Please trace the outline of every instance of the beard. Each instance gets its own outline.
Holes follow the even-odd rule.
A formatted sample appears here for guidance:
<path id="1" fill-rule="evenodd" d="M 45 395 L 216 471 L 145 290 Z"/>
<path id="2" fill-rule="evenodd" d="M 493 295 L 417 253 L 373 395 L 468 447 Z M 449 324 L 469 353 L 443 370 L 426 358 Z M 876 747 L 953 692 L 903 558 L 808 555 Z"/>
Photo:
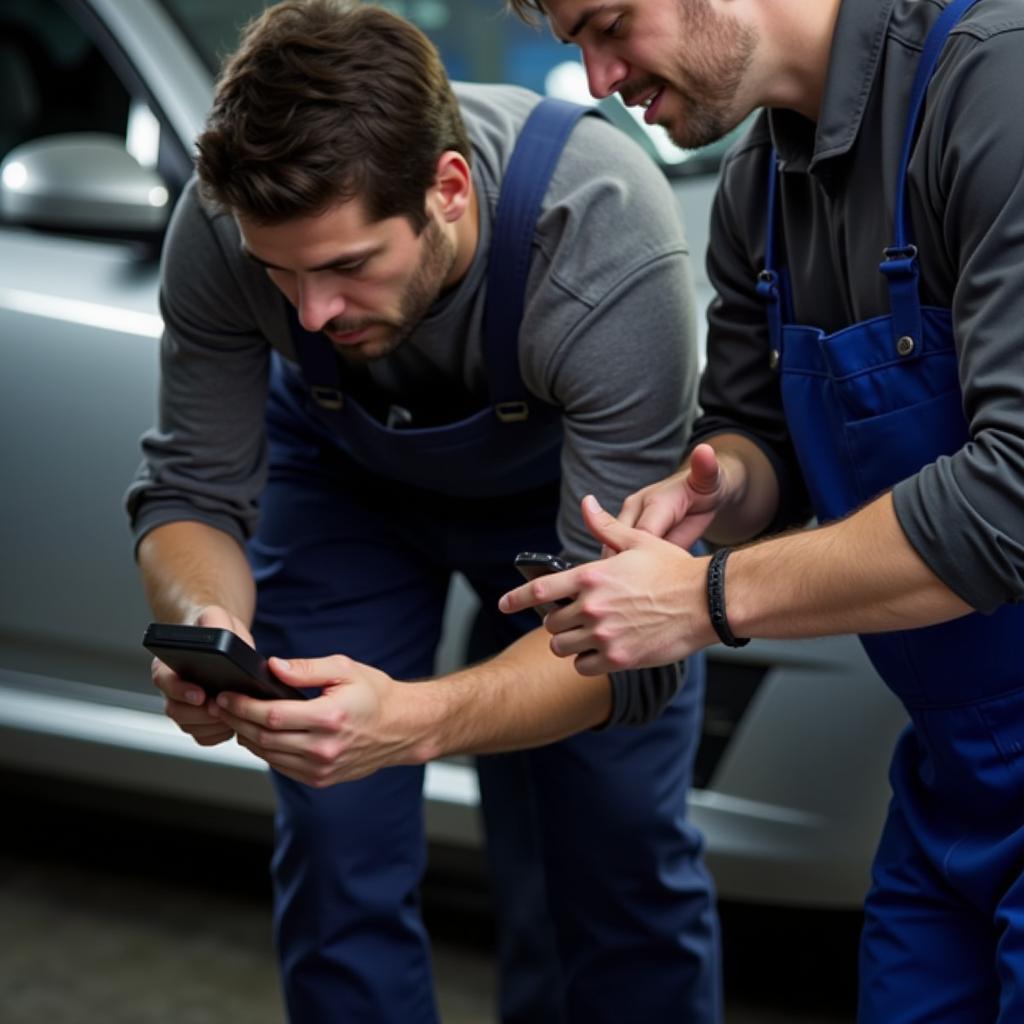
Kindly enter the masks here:
<path id="1" fill-rule="evenodd" d="M 390 355 L 409 338 L 440 296 L 443 284 L 456 258 L 455 247 L 432 217 L 422 232 L 422 258 L 400 298 L 397 318 L 364 318 L 357 320 L 336 319 L 329 322 L 323 330 L 341 333 L 349 333 L 371 327 L 379 328 L 379 336 L 361 345 L 353 345 L 340 350 L 345 359 L 357 362 L 368 362 Z"/>
<path id="2" fill-rule="evenodd" d="M 696 149 L 718 140 L 739 124 L 745 114 L 737 110 L 736 97 L 752 61 L 757 42 L 756 32 L 733 16 L 717 13 L 707 0 L 678 0 L 681 21 L 681 50 L 687 56 L 678 62 L 676 81 L 668 84 L 683 109 L 665 127 L 672 141 L 681 148 Z"/>

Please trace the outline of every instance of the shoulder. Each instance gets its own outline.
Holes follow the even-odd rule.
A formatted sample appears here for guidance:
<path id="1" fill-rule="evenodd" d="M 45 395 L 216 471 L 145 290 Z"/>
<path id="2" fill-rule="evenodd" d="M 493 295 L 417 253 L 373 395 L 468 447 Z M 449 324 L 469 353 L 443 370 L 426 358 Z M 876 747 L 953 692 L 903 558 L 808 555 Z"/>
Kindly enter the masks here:
<path id="1" fill-rule="evenodd" d="M 471 144 L 475 176 L 486 192 L 495 192 L 503 171 L 510 157 L 520 130 L 528 115 L 541 97 L 529 90 L 515 86 L 452 82 L 453 88 Z"/>
<path id="2" fill-rule="evenodd" d="M 975 3 L 961 18 L 951 32 L 951 39 L 973 40 L 981 42 L 1009 33 L 1024 31 L 1024 6 L 1017 0 L 986 0 L 981 3 Z"/>
<path id="3" fill-rule="evenodd" d="M 238 227 L 230 214 L 214 208 L 202 199 L 194 177 L 185 188 L 175 207 L 164 243 L 161 264 L 161 289 L 164 314 L 183 316 L 190 322 L 206 322 L 230 329 L 249 328 L 274 308 L 273 288 L 262 269 L 243 255 Z"/>
<path id="4" fill-rule="evenodd" d="M 186 186 L 174 209 L 164 248 L 164 262 L 166 267 L 182 263 L 194 274 L 197 269 L 206 265 L 242 260 L 238 230 L 233 218 L 225 212 L 217 210 L 204 201 L 200 194 L 197 180 L 194 176 Z"/>
<path id="5" fill-rule="evenodd" d="M 1021 152 L 1024 139 L 1019 129 L 1017 109 L 1007 98 L 1017 95 L 1024 86 L 1024 62 L 1021 58 L 1024 41 L 1024 5 L 1017 0 L 984 0 L 970 9 L 957 25 L 943 49 L 929 88 L 922 127 L 922 137 L 930 139 L 939 149 L 924 149 L 934 155 L 981 157 L 986 151 L 1005 159 L 1009 152 Z M 971 149 L 983 149 L 982 154 L 970 154 Z"/>
<path id="6" fill-rule="evenodd" d="M 617 286 L 651 263 L 669 256 L 679 257 L 688 253 L 680 207 L 664 172 L 638 144 L 601 116 L 586 115 L 577 122 L 557 162 L 542 206 L 535 241 L 549 264 L 552 277 L 588 304 L 597 304 Z"/>
<path id="7" fill-rule="evenodd" d="M 665 175 L 640 146 L 598 114 L 586 114 L 576 123 L 557 161 L 541 205 L 534 238 L 535 253 L 534 270 L 541 264 L 545 273 L 531 276 L 557 284 L 587 304 L 593 304 L 646 263 L 665 255 L 686 253 L 686 244 L 677 203 Z M 513 86 L 452 83 L 473 148 L 474 175 L 483 208 L 493 220 L 506 171 L 522 127 L 541 97 L 532 91 Z"/>

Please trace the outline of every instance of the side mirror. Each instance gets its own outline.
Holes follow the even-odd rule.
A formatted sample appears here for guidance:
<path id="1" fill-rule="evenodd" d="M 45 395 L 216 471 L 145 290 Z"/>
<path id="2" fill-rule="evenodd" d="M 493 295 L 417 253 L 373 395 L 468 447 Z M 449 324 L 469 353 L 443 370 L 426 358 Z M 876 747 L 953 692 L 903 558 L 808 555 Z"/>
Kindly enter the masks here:
<path id="1" fill-rule="evenodd" d="M 152 236 L 163 231 L 170 213 L 170 193 L 158 174 L 139 165 L 116 136 L 97 133 L 80 133 L 42 137 L 11 149 L 0 165 L 0 223 L 106 235 Z"/>

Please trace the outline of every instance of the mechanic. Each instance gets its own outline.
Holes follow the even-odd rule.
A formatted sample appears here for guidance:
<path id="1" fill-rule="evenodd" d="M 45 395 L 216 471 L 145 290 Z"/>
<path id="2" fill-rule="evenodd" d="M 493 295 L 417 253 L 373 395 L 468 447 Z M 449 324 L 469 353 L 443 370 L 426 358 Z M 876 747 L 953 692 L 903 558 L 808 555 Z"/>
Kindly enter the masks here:
<path id="1" fill-rule="evenodd" d="M 203 746 L 236 739 L 273 767 L 279 809 L 273 866 L 276 935 L 288 1011 L 293 1022 L 424 1022 L 438 1019 L 418 890 L 425 864 L 422 788 L 425 762 L 453 753 L 481 753 L 479 775 L 501 927 L 502 1015 L 507 1022 L 720 1020 L 717 926 L 700 836 L 686 818 L 686 798 L 702 711 L 703 661 L 593 678 L 552 655 L 536 614 L 506 619 L 496 601 L 518 578 L 512 559 L 521 550 L 561 552 L 578 561 L 599 553 L 575 512 L 582 495 L 596 491 L 610 506 L 678 466 L 694 412 L 698 371 L 687 250 L 666 179 L 645 154 L 602 118 L 514 87 L 450 85 L 435 49 L 416 27 L 381 9 L 319 0 L 275 5 L 250 25 L 221 75 L 207 128 L 198 140 L 198 176 L 177 205 L 163 256 L 160 422 L 143 437 L 144 463 L 127 496 L 142 574 L 153 612 L 164 621 L 230 628 L 270 656 L 275 674 L 313 699 L 260 702 L 233 693 L 215 701 L 156 661 L 153 674 L 172 719 Z M 472 667 L 431 679 L 449 579 L 460 571 L 482 599 Z"/>
<path id="2" fill-rule="evenodd" d="M 1010 98 L 1022 82 L 1024 8 L 1014 0 L 616 0 L 596 7 L 585 0 L 542 0 L 555 35 L 582 48 L 592 93 L 637 103 L 683 147 L 706 144 L 765 107 L 726 159 L 714 205 L 708 264 L 716 295 L 709 312 L 709 352 L 689 458 L 677 474 L 628 498 L 616 519 L 586 497 L 584 519 L 613 557 L 516 590 L 501 605 L 517 611 L 536 601 L 573 600 L 546 617 L 552 649 L 586 672 L 616 671 L 683 658 L 713 643 L 859 632 L 872 661 L 911 715 L 891 762 L 893 797 L 873 869 L 862 942 L 860 1020 L 879 1023 L 1024 1021 L 1024 617 L 1019 603 L 1024 593 L 1024 349 L 1018 337 L 1024 318 L 1024 134 Z M 685 549 L 700 535 L 718 546 L 713 556 L 692 558 Z M 808 501 L 819 526 L 763 539 L 805 520 Z M 523 15 L 536 17 L 533 0 L 513 0 Z"/>

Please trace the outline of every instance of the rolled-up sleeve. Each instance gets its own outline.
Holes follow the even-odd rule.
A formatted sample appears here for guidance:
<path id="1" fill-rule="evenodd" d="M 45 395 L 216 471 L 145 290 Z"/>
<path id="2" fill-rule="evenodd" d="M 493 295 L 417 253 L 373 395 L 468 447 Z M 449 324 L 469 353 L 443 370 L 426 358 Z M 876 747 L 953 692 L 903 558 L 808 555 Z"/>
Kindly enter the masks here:
<path id="1" fill-rule="evenodd" d="M 936 76 L 929 102 L 929 115 L 911 171 L 929 194 L 942 196 L 941 238 L 955 285 L 952 308 L 962 396 L 971 438 L 957 453 L 940 458 L 894 488 L 896 514 L 911 544 L 940 579 L 971 606 L 985 613 L 1024 597 L 1024 175 L 1024 133 L 1005 99 L 1024 83 L 1020 55 L 1024 31 L 1003 31 L 985 40 L 954 39 L 947 72 Z"/>

